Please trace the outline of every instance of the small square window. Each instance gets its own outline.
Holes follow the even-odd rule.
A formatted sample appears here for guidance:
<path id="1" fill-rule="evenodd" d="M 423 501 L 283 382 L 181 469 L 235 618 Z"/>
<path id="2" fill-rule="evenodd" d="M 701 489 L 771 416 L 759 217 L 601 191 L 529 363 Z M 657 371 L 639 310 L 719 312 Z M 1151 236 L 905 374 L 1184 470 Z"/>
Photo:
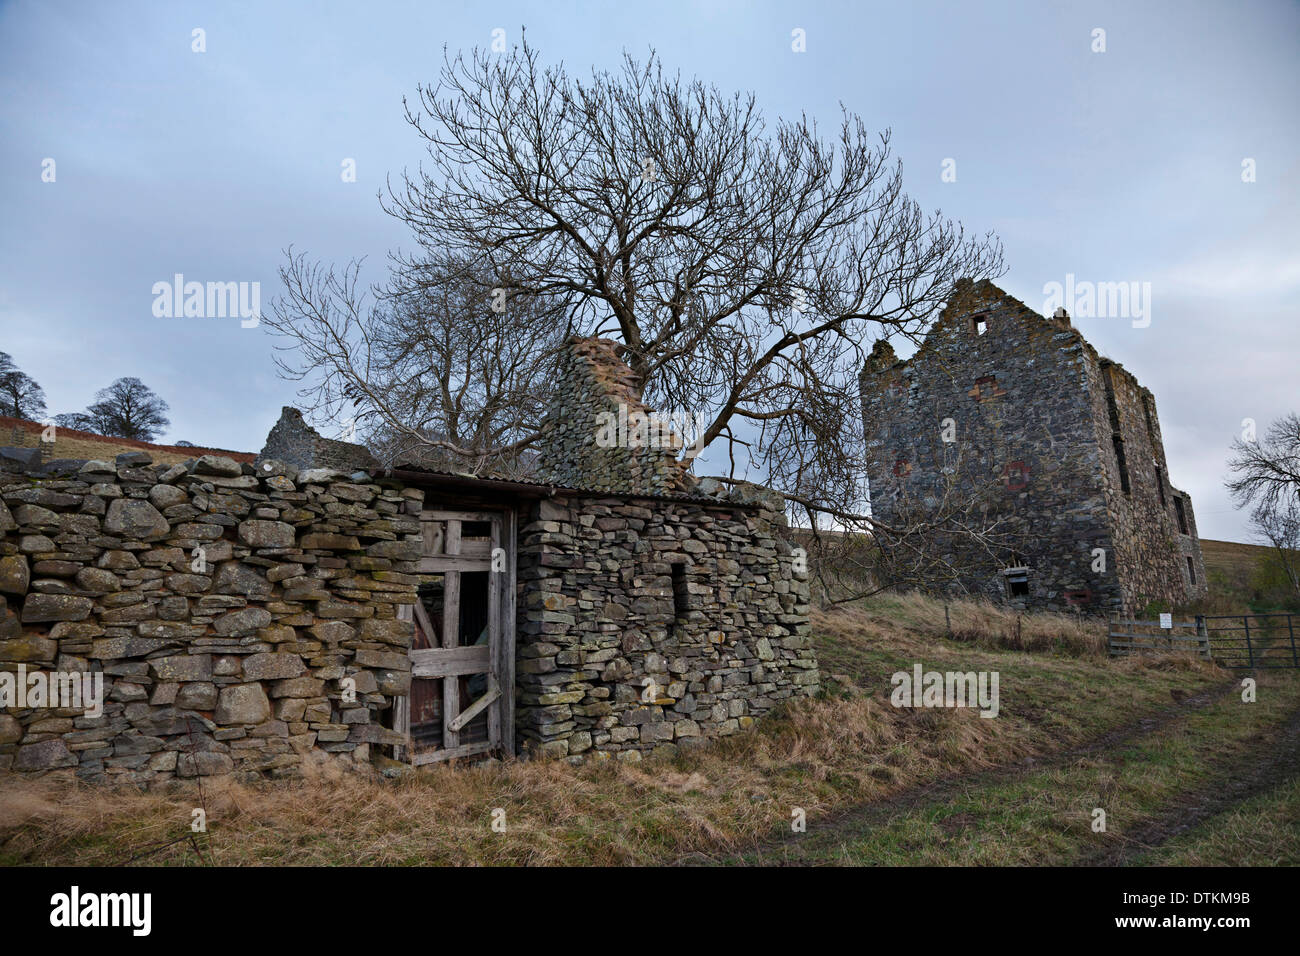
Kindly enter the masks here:
<path id="1" fill-rule="evenodd" d="M 979 314 L 971 317 L 971 328 L 973 333 L 978 336 L 984 335 L 988 329 L 988 318 L 987 314 Z"/>
<path id="2" fill-rule="evenodd" d="M 1030 596 L 1028 580 L 1029 569 L 1025 567 L 1013 567 L 1002 571 L 1004 579 L 1008 597 L 1015 598 Z"/>

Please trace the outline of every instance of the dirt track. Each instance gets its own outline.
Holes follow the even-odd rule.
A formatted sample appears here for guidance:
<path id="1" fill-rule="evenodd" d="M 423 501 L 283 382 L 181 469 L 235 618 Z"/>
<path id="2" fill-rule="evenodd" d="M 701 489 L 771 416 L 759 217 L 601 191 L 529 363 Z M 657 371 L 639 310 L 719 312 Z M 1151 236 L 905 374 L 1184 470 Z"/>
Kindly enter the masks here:
<path id="1" fill-rule="evenodd" d="M 1300 708 L 1290 715 L 1280 732 L 1254 736 L 1229 767 L 1219 767 L 1212 784 L 1182 794 L 1180 799 L 1143 823 L 1121 842 L 1072 861 L 1073 865 L 1120 866 L 1213 817 L 1300 775 Z M 815 842 L 822 846 L 850 841 L 875 827 L 885 826 L 895 816 L 920 809 L 949 805 L 958 797 L 987 786 L 1074 763 L 1083 758 L 1103 756 L 1137 741 L 1239 690 L 1239 676 L 1210 690 L 1190 696 L 1157 715 L 1141 719 L 1064 750 L 981 773 L 949 777 L 817 822 Z M 802 865 L 807 862 L 800 837 L 786 836 L 746 851 L 732 862 L 753 865 Z M 949 832 L 979 823 L 967 813 L 945 819 L 940 825 Z M 700 854 L 678 860 L 679 865 L 708 865 L 723 862 Z"/>

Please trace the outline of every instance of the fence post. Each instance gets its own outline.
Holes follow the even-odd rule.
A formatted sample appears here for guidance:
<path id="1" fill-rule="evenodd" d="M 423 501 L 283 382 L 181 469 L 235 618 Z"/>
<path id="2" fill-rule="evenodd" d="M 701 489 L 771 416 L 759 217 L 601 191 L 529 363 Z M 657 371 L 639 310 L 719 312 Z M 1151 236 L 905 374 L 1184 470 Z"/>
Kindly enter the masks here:
<path id="1" fill-rule="evenodd" d="M 1253 646 L 1251 642 L 1248 615 L 1243 615 L 1243 620 L 1245 639 L 1247 644 L 1248 658 L 1248 666 L 1253 669 L 1254 667 Z"/>
<path id="2" fill-rule="evenodd" d="M 1288 629 L 1293 658 L 1293 666 L 1300 667 L 1300 656 L 1297 655 L 1297 649 L 1295 640 L 1294 625 L 1294 615 L 1287 614 L 1288 624 Z"/>
<path id="3" fill-rule="evenodd" d="M 1208 628 L 1205 616 L 1198 614 L 1195 619 L 1198 638 L 1204 657 L 1208 659 L 1212 658 L 1212 654 L 1208 634 Z"/>

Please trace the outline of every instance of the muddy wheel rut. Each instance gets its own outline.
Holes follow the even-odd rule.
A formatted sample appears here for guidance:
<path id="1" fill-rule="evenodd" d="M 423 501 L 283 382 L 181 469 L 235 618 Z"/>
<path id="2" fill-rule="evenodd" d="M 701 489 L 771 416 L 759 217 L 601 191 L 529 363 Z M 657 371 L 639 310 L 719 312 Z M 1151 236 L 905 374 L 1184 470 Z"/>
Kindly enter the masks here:
<path id="1" fill-rule="evenodd" d="M 1172 708 L 1136 720 L 1075 745 L 1004 766 L 968 775 L 956 774 L 847 810 L 817 822 L 816 839 L 819 844 L 834 844 L 841 835 L 846 841 L 874 826 L 882 825 L 898 814 L 953 802 L 954 798 L 986 786 L 1071 764 L 1079 759 L 1107 754 L 1214 704 L 1239 687 L 1237 678 L 1185 698 Z M 1224 784 L 1185 794 L 1178 804 L 1145 823 L 1123 843 L 1077 861 L 1075 865 L 1119 865 L 1247 799 L 1264 792 L 1300 773 L 1300 709 L 1289 717 L 1285 729 L 1269 738 L 1256 737 L 1240 763 L 1245 769 Z M 800 865 L 802 837 L 792 835 L 719 858 L 698 852 L 676 860 L 677 865 L 712 865 L 729 859 L 755 865 Z"/>

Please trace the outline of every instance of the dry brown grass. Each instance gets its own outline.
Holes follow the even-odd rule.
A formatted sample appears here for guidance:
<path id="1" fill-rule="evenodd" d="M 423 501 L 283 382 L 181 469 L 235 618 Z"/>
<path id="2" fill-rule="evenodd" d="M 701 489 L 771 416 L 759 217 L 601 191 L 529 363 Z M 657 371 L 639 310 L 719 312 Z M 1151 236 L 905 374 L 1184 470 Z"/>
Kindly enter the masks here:
<path id="1" fill-rule="evenodd" d="M 743 733 L 674 758 L 651 758 L 641 765 L 610 761 L 575 767 L 560 761 L 496 762 L 460 767 L 440 766 L 400 780 L 321 773 L 293 782 L 245 784 L 209 780 L 203 789 L 210 831 L 198 838 L 204 859 L 223 865 L 292 864 L 621 865 L 724 856 L 787 834 L 793 808 L 803 808 L 811 821 L 952 774 L 966 773 L 1056 749 L 1170 705 L 1170 688 L 1199 688 L 1222 677 L 1204 662 L 1128 661 L 1118 665 L 1091 654 L 1091 633 L 1071 619 L 1022 622 L 1021 642 L 1066 650 L 1052 655 L 1003 650 L 1009 615 L 974 603 L 955 607 L 954 625 L 971 636 L 962 644 L 933 636 L 942 633 L 943 608 L 912 595 L 891 602 L 814 614 L 814 625 L 825 674 L 843 668 L 847 683 L 828 682 L 831 695 L 796 702 Z M 195 864 L 201 861 L 186 840 L 198 795 L 193 785 L 155 792 L 105 791 L 64 778 L 24 779 L 0 776 L 0 863 L 93 864 Z M 1003 713 L 991 721 L 972 709 L 897 709 L 888 704 L 888 673 L 912 661 L 1002 671 Z M 506 832 L 491 830 L 495 808 L 505 809 Z M 1126 689 L 1115 694 L 1115 675 L 1126 674 Z"/>
<path id="2" fill-rule="evenodd" d="M 836 609 L 831 617 L 821 611 L 814 626 L 835 628 L 847 625 L 878 633 L 896 633 L 901 630 L 930 638 L 936 635 L 947 635 L 951 621 L 951 640 L 987 648 L 1033 651 L 1052 651 L 1081 656 L 1105 655 L 1107 627 L 1104 619 L 1079 615 L 1055 613 L 1020 613 L 979 598 L 935 598 L 916 592 L 904 594 L 881 594 L 857 604 Z"/>
<path id="3" fill-rule="evenodd" d="M 868 696 L 849 699 L 802 701 L 761 729 L 676 760 L 652 760 L 640 765 L 611 762 L 575 767 L 556 761 L 490 763 L 466 767 L 440 767 L 394 782 L 375 777 L 315 775 L 303 780 L 266 785 L 209 780 L 204 787 L 213 857 L 220 864 L 441 863 L 561 865 L 651 863 L 706 849 L 721 852 L 754 842 L 775 831 L 797 806 L 813 818 L 842 803 L 847 794 L 861 801 L 943 772 L 979 768 L 1016 755 L 1023 748 L 973 711 L 901 711 Z M 40 780 L 0 778 L 0 858 L 9 861 L 122 864 L 150 846 L 185 836 L 199 794 L 191 785 L 164 792 L 106 791 L 51 776 Z M 199 863 L 188 843 L 179 843 L 138 862 Z M 492 810 L 506 809 L 506 833 L 491 832 Z"/>

